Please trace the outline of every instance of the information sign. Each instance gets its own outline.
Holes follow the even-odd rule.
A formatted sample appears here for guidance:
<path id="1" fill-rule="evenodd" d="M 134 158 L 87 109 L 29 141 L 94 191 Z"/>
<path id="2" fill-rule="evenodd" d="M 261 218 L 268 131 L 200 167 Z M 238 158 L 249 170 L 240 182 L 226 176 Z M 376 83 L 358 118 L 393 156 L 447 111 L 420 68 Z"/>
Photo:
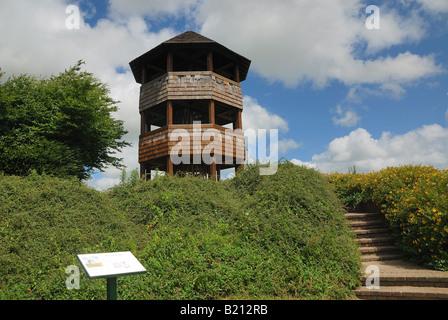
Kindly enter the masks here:
<path id="1" fill-rule="evenodd" d="M 142 273 L 146 273 L 146 270 L 130 251 L 124 252 L 101 253 L 89 254 L 79 254 L 77 257 L 86 273 L 90 279 L 103 278 L 115 278 L 119 276 L 123 276 Z"/>

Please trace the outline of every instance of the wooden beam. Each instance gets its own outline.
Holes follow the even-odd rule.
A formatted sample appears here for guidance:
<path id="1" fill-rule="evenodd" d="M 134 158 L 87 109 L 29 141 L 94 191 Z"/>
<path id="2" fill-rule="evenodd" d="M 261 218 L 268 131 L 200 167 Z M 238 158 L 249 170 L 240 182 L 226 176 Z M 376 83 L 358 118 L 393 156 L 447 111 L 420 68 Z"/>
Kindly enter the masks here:
<path id="1" fill-rule="evenodd" d="M 144 111 L 142 112 L 140 112 L 141 118 L 141 131 L 140 131 L 142 135 L 145 133 L 146 133 L 146 112 Z"/>
<path id="2" fill-rule="evenodd" d="M 216 113 L 216 117 L 222 118 L 230 121 L 234 121 L 235 119 L 235 110 L 225 110 L 227 111 L 217 114 Z"/>
<path id="3" fill-rule="evenodd" d="M 235 64 L 235 69 L 234 73 L 235 71 L 234 80 L 238 83 L 240 83 L 240 73 L 238 64 Z"/>
<path id="4" fill-rule="evenodd" d="M 207 55 L 207 71 L 209 71 L 213 72 L 213 52 L 211 51 L 209 51 Z"/>
<path id="5" fill-rule="evenodd" d="M 173 123 L 173 112 L 172 101 L 170 100 L 167 101 L 166 116 L 166 125 L 172 125 Z"/>
<path id="6" fill-rule="evenodd" d="M 217 172 L 216 158 L 214 156 L 212 159 L 212 163 L 210 165 L 210 177 L 208 178 L 214 178 L 216 182 Z"/>
<path id="7" fill-rule="evenodd" d="M 242 129 L 242 111 L 238 109 L 237 111 L 237 115 L 235 120 L 234 123 L 234 129 Z"/>
<path id="8" fill-rule="evenodd" d="M 173 72 L 173 54 L 170 50 L 167 55 L 167 68 L 166 72 Z"/>
<path id="9" fill-rule="evenodd" d="M 236 64 L 233 62 L 231 62 L 227 64 L 220 67 L 215 70 L 216 73 L 218 73 L 224 70 L 229 69 L 229 68 L 234 66 Z"/>
<path id="10" fill-rule="evenodd" d="M 147 79 L 147 76 L 146 67 L 143 67 L 142 69 L 141 78 L 142 76 L 141 81 L 141 83 L 142 85 L 146 83 Z"/>
<path id="11" fill-rule="evenodd" d="M 167 168 L 166 173 L 171 176 L 173 176 L 174 172 L 174 168 L 173 164 L 169 155 L 167 157 Z"/>
<path id="12" fill-rule="evenodd" d="M 166 72 L 166 70 L 159 67 L 157 67 L 153 65 L 148 65 L 148 69 L 149 68 L 153 70 L 158 71 L 160 73 L 165 74 Z"/>
<path id="13" fill-rule="evenodd" d="M 211 124 L 215 124 L 215 102 L 212 100 L 210 100 L 209 105 L 209 123 Z"/>

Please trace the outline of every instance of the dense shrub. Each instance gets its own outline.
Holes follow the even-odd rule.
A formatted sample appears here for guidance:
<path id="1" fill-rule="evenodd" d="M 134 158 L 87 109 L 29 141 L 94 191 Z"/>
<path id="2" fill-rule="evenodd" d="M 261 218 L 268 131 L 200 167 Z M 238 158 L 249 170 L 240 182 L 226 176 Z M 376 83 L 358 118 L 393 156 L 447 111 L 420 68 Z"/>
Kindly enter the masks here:
<path id="1" fill-rule="evenodd" d="M 69 180 L 33 174 L 27 177 L 5 176 L 0 174 L 0 299 L 89 299 L 95 297 L 102 298 L 105 294 L 105 286 L 100 282 L 92 282 L 83 278 L 81 284 L 83 290 L 66 290 L 65 281 L 68 276 L 65 272 L 67 265 L 79 265 L 75 255 L 82 253 L 128 250 L 135 251 L 145 246 L 139 236 L 138 226 L 132 224 L 117 209 L 105 194 L 88 188 L 75 179 Z"/>
<path id="2" fill-rule="evenodd" d="M 249 167 L 233 179 L 217 182 L 195 177 L 158 177 L 151 181 L 124 180 L 121 184 L 104 193 L 92 190 L 76 181 L 33 175 L 26 178 L 0 176 L 0 277 L 1 299 L 105 299 L 105 280 L 88 280 L 83 271 L 79 290 L 66 290 L 65 285 L 65 268 L 72 264 L 79 265 L 75 256 L 80 253 L 131 250 L 148 270 L 146 274 L 119 278 L 118 295 L 120 299 L 343 299 L 353 298 L 352 289 L 359 287 L 360 260 L 358 251 L 352 235 L 344 222 L 343 210 L 325 177 L 316 171 L 284 163 L 274 176 L 259 176 L 257 167 Z"/>
<path id="3" fill-rule="evenodd" d="M 338 194 L 348 207 L 356 207 L 363 203 L 371 201 L 378 205 L 391 227 L 403 251 L 411 259 L 436 269 L 448 270 L 448 170 L 439 170 L 431 166 L 422 166 L 406 165 L 408 166 L 392 167 L 380 171 L 367 174 L 332 174 L 328 176 L 335 186 Z"/>

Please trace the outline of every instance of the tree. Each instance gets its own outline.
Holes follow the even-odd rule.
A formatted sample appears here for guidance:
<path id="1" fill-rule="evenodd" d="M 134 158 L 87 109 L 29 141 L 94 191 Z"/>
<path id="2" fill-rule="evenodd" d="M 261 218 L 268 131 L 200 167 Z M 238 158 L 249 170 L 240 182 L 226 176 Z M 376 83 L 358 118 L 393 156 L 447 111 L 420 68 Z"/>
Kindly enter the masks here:
<path id="1" fill-rule="evenodd" d="M 0 172 L 13 175 L 26 175 L 31 170 L 63 177 L 75 176 L 81 179 L 88 179 L 95 169 L 102 170 L 110 165 L 122 169 L 121 159 L 112 155 L 129 144 L 121 138 L 126 134 L 122 121 L 114 119 L 112 114 L 118 110 L 118 102 L 109 97 L 110 92 L 106 84 L 102 83 L 90 73 L 81 71 L 82 60 L 59 75 L 41 79 L 26 74 L 12 77 L 0 85 Z M 0 78 L 4 75 L 0 71 Z"/>

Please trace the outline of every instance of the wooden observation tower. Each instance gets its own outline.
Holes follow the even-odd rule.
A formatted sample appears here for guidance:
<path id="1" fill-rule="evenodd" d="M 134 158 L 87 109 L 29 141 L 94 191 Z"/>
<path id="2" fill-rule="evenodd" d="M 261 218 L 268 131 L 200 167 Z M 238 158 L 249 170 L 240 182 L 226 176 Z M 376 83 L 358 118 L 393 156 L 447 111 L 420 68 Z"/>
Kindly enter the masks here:
<path id="1" fill-rule="evenodd" d="M 137 83 L 141 84 L 139 108 L 141 119 L 141 132 L 139 142 L 139 152 L 140 174 L 149 177 L 151 170 L 157 169 L 172 175 L 180 172 L 219 178 L 222 169 L 243 167 L 245 156 L 244 135 L 242 131 L 242 113 L 243 107 L 240 81 L 245 81 L 251 61 L 230 50 L 216 42 L 189 30 L 165 42 L 132 61 L 130 65 Z"/>

